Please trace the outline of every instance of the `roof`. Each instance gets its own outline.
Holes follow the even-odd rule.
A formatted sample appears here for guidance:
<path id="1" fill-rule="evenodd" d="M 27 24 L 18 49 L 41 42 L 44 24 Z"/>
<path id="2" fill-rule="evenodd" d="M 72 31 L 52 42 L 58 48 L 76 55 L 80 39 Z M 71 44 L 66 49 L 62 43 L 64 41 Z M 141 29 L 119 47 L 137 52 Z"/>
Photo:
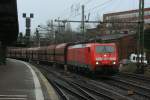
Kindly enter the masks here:
<path id="1" fill-rule="evenodd" d="M 1 44 L 10 45 L 17 40 L 18 32 L 19 32 L 18 21 L 17 5 L 17 1 L 15 0 L 1 0 L 0 3 L 0 41 L 3 43 Z"/>
<path id="2" fill-rule="evenodd" d="M 67 44 L 68 43 L 61 43 L 63 44 L 59 44 L 55 47 L 58 48 L 65 48 Z"/>
<path id="3" fill-rule="evenodd" d="M 104 35 L 97 37 L 97 39 L 106 40 L 110 40 L 122 38 L 126 36 L 134 35 L 136 33 L 131 33 L 129 34 L 114 34 Z"/>

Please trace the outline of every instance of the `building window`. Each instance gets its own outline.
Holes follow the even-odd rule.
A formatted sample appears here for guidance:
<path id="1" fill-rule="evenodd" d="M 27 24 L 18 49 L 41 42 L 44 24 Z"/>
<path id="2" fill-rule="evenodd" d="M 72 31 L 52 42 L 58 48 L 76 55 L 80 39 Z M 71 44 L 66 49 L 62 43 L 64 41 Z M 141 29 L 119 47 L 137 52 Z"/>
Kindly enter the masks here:
<path id="1" fill-rule="evenodd" d="M 143 14 L 147 15 L 145 16 L 150 15 L 150 11 L 145 11 L 145 13 Z"/>

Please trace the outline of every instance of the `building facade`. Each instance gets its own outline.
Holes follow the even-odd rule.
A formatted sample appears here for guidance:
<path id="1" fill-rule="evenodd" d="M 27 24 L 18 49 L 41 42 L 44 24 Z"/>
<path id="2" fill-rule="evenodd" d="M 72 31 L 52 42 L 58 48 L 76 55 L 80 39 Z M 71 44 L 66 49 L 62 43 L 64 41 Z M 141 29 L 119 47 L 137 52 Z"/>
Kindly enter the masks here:
<path id="1" fill-rule="evenodd" d="M 111 33 L 109 34 L 114 33 L 123 33 L 136 32 L 138 28 L 138 23 L 134 23 L 134 22 L 138 22 L 139 12 L 139 10 L 130 10 L 128 11 L 119 12 L 104 14 L 103 17 L 103 21 L 106 22 L 112 22 L 110 23 L 106 23 L 104 24 L 105 28 L 105 32 L 108 34 Z M 148 28 L 150 25 L 150 8 L 145 8 L 144 11 L 144 16 L 145 28 Z M 126 22 L 124 23 L 118 23 L 120 22 Z"/>

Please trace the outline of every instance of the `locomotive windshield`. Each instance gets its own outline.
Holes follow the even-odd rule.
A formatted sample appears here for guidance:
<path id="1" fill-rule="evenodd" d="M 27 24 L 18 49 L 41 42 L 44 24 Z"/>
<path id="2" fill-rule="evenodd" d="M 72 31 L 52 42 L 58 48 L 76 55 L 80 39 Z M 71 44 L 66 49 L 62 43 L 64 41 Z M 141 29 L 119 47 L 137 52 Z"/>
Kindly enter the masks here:
<path id="1" fill-rule="evenodd" d="M 96 46 L 96 53 L 110 53 L 114 52 L 114 47 L 110 46 Z"/>

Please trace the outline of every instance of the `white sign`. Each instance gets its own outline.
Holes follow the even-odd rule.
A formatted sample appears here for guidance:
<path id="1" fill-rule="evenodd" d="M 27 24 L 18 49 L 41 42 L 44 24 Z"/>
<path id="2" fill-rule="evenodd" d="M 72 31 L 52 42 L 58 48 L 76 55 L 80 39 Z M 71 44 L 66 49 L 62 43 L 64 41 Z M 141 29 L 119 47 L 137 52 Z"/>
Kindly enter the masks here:
<path id="1" fill-rule="evenodd" d="M 138 55 L 133 53 L 133 54 L 130 55 L 130 61 L 134 63 L 137 63 L 138 61 L 137 56 L 138 58 Z M 146 55 L 146 53 L 142 54 L 144 55 L 140 54 L 139 55 L 139 61 L 141 64 L 142 60 L 142 55 L 143 57 L 143 61 L 146 65 L 147 64 Z"/>

